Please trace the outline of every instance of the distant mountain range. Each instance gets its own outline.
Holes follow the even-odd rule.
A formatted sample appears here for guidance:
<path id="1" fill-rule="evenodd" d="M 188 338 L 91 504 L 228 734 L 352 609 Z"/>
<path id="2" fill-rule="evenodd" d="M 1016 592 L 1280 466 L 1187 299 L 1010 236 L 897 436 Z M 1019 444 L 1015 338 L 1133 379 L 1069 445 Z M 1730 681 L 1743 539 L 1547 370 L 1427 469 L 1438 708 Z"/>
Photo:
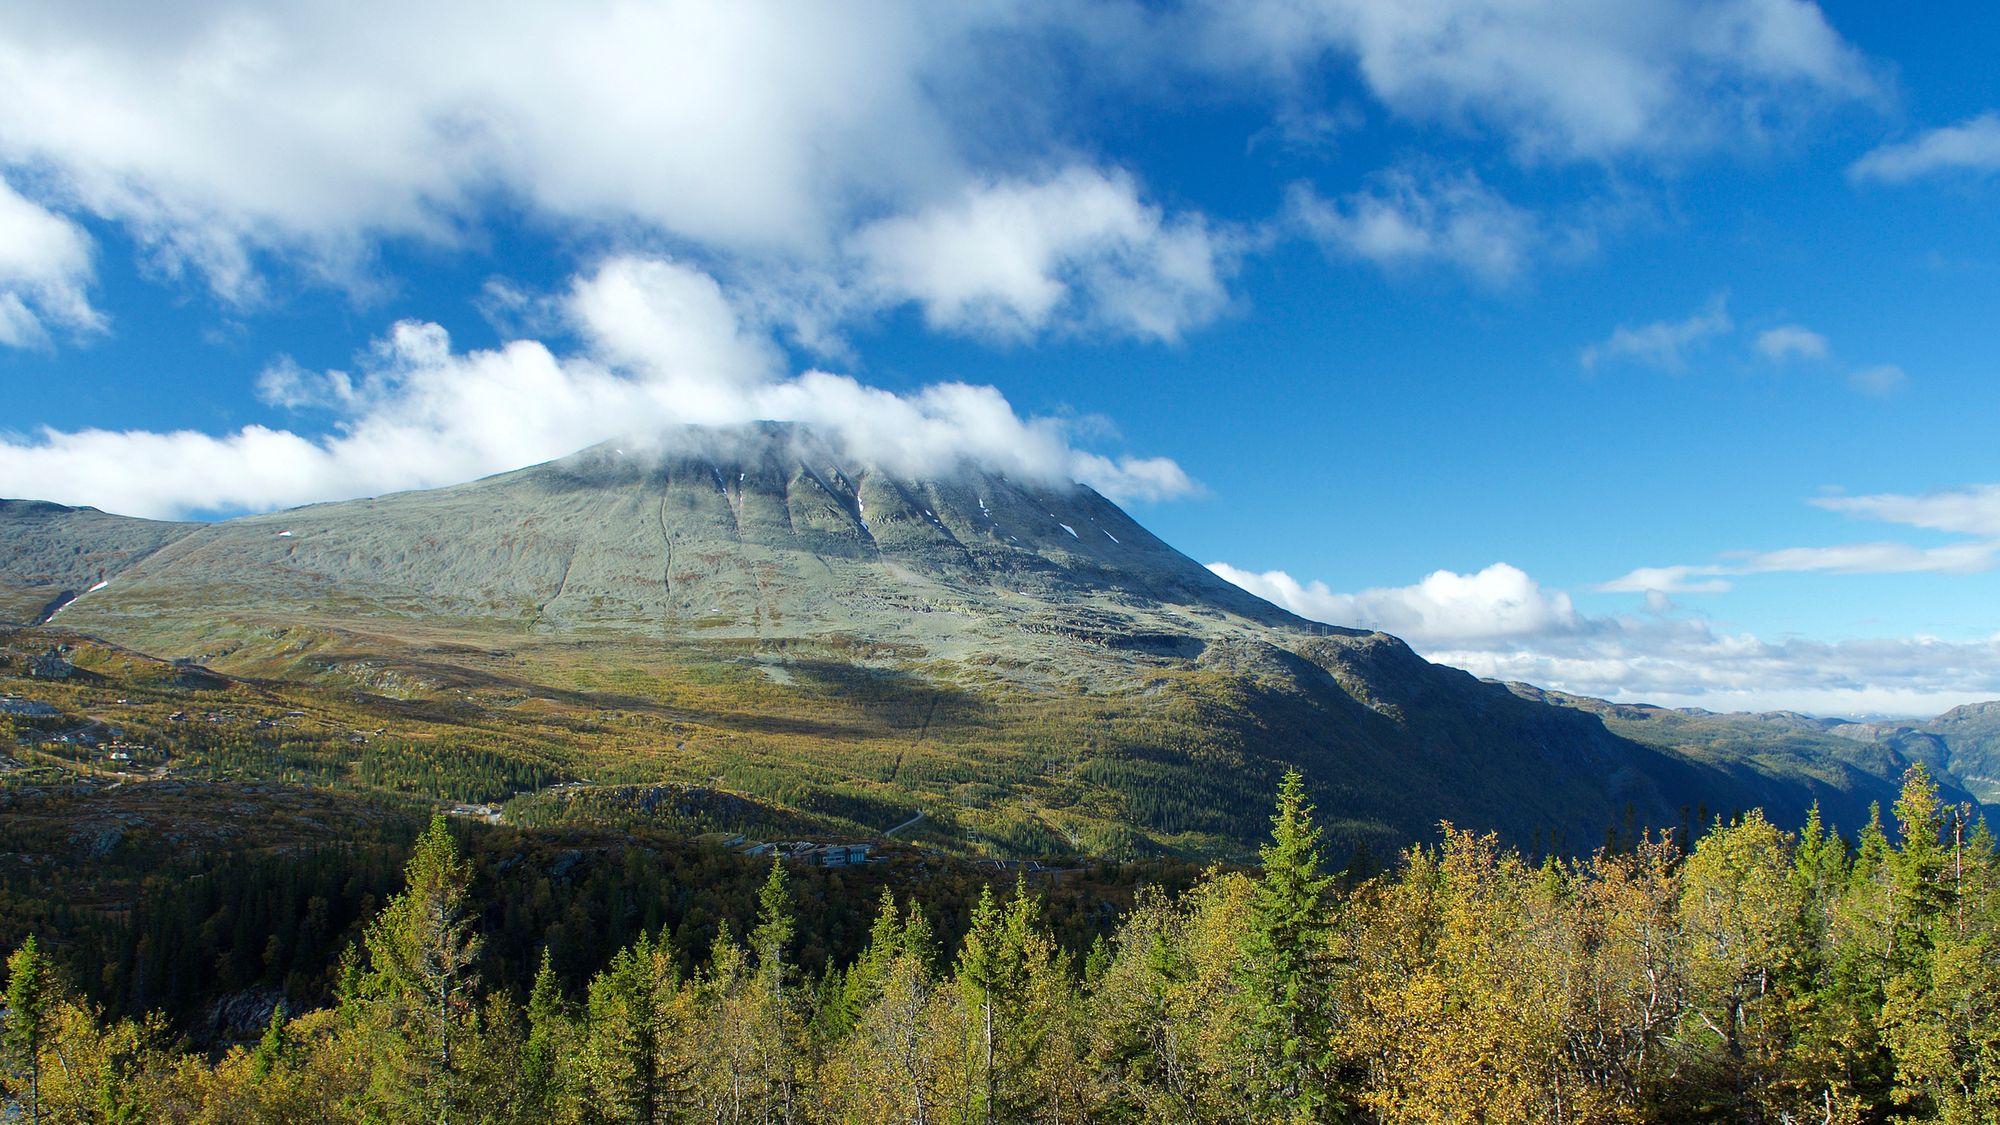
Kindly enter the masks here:
<path id="1" fill-rule="evenodd" d="M 1393 636 L 1312 624 L 1219 579 L 1085 486 L 1010 478 L 966 464 L 925 478 L 890 472 L 797 425 L 663 434 L 654 450 L 608 446 L 467 484 L 202 524 L 147 521 L 30 501 L 0 501 L 0 620 L 89 634 L 154 656 L 198 662 L 234 676 L 462 709 L 503 756 L 557 707 L 595 723 L 569 768 L 588 781 L 701 780 L 801 807 L 927 814 L 922 828 L 940 845 L 996 851 L 1244 855 L 1264 831 L 1270 793 L 1287 765 L 1304 770 L 1337 847 L 1388 848 L 1428 833 L 1440 819 L 1499 831 L 1525 846 L 1583 851 L 1632 826 L 1670 826 L 1755 805 L 1794 822 L 1814 799 L 1850 828 L 1918 761 L 1938 772 L 1951 799 L 1999 799 L 2000 704 L 1961 709 L 1924 725 L 1838 724 L 1796 716 L 1713 716 L 1618 705 L 1494 683 L 1424 661 Z"/>
<path id="2" fill-rule="evenodd" d="M 1936 776 L 1951 779 L 1983 805 L 2000 805 L 2000 701 L 1964 705 L 1925 721 L 1894 720 L 1861 722 L 1782 711 L 1755 713 L 1725 713 L 1614 703 L 1542 690 L 1528 685 L 1508 685 L 1521 697 L 1586 711 L 1602 718 L 1609 728 L 1635 740 L 1700 753 L 1746 758 L 1790 751 L 1821 757 L 1855 759 L 1863 769 L 1878 770 L 1921 761 Z"/>

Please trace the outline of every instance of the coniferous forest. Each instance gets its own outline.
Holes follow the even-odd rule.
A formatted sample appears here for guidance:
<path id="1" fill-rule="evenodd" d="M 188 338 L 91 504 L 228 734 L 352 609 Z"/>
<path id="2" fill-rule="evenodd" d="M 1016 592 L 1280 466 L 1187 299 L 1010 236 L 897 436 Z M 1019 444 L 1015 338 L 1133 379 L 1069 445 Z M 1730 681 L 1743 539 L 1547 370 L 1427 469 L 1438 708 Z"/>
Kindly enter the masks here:
<path id="1" fill-rule="evenodd" d="M 1993 834 L 1964 807 L 1945 806 L 1919 766 L 1892 811 L 1847 840 L 1814 815 L 1800 833 L 1782 832 L 1757 813 L 1715 825 L 1685 854 L 1672 834 L 1582 860 L 1530 862 L 1487 837 L 1449 827 L 1374 878 L 1339 878 L 1326 870 L 1298 775 L 1286 777 L 1258 873 L 1213 870 L 1186 889 L 1143 888 L 1109 934 L 1080 949 L 1058 938 L 1025 882 L 980 894 L 951 949 L 920 906 L 885 889 L 859 956 L 807 970 L 792 877 L 774 862 L 743 933 L 723 924 L 700 956 L 644 931 L 570 989 L 544 956 L 524 993 L 493 983 L 468 860 L 441 816 L 417 839 L 396 892 L 339 957 L 331 1004 L 306 1012 L 276 1011 L 257 1041 L 197 1050 L 162 1015 L 108 1016 L 31 936 L 8 957 L 3 1050 L 8 1119 L 32 1122 L 915 1122 L 1736 1122 L 1993 1121 L 2000 1112 L 2000 872 Z"/>

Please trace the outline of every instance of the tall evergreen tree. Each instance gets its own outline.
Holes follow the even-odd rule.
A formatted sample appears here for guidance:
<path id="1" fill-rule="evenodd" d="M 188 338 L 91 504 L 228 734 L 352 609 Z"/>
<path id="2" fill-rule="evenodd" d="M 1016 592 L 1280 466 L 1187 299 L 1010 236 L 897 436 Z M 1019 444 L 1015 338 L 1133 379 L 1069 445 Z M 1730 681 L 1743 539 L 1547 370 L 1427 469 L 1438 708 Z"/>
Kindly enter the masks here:
<path id="1" fill-rule="evenodd" d="M 482 947 L 466 898 L 472 869 L 460 855 L 444 816 L 438 813 L 416 843 L 405 870 L 406 890 L 387 905 L 364 936 L 369 968 L 360 988 L 381 1021 L 374 1029 L 378 1045 L 372 1096 L 393 1116 L 451 1123 L 464 1117 L 464 1060 L 460 1056 L 475 1027 L 475 964 Z"/>
<path id="2" fill-rule="evenodd" d="M 562 1094 L 561 1083 L 571 1036 L 571 1027 L 559 984 L 552 967 L 549 951 L 545 945 L 527 1004 L 527 1034 L 520 1053 L 518 1082 L 519 1088 L 520 1116 L 523 1121 L 546 1121 L 552 1119 Z"/>
<path id="3" fill-rule="evenodd" d="M 41 951 L 35 937 L 31 934 L 9 958 L 4 1032 L 0 1032 L 0 1050 L 4 1050 L 4 1060 L 14 1078 L 8 1087 L 25 1090 L 28 1119 L 31 1125 L 38 1125 L 42 1118 L 41 1091 L 41 1057 L 55 1029 L 56 1006 L 60 997 L 55 968 Z"/>
<path id="4" fill-rule="evenodd" d="M 1248 1004 L 1249 1056 L 1255 1071 L 1250 1077 L 1251 1095 L 1262 1118 L 1275 1120 L 1323 1120 L 1330 1111 L 1328 1028 L 1332 1000 L 1328 897 L 1333 878 L 1323 872 L 1317 829 L 1300 772 L 1288 769 L 1280 785 L 1271 843 L 1259 848 L 1263 871 L 1254 888 L 1239 973 Z"/>
<path id="5" fill-rule="evenodd" d="M 1006 986 L 1007 972 L 1001 914 L 995 902 L 990 883 L 985 885 L 974 907 L 957 964 L 957 975 L 963 998 L 974 1015 L 976 1081 L 968 1085 L 980 1102 L 976 1115 L 989 1125 L 994 1121 L 996 1081 L 994 1072 L 997 992 Z"/>
<path id="6" fill-rule="evenodd" d="M 644 935 L 613 957 L 611 965 L 594 978 L 589 989 L 587 1034 L 579 1063 L 590 1120 L 620 1125 L 662 1125 L 676 1118 L 687 1102 L 692 1068 L 684 1052 L 692 1045 L 683 1042 L 687 1028 L 686 996 L 665 939 Z"/>
<path id="7" fill-rule="evenodd" d="M 1906 773 L 1901 794 L 1894 808 L 1901 842 L 1888 861 L 1892 890 L 1893 941 L 1892 967 L 1899 971 L 1920 970 L 1935 936 L 1934 929 L 1948 912 L 1951 887 L 1946 877 L 1948 857 L 1942 839 L 1947 813 L 1939 798 L 1937 787 L 1922 764 L 1916 764 Z"/>

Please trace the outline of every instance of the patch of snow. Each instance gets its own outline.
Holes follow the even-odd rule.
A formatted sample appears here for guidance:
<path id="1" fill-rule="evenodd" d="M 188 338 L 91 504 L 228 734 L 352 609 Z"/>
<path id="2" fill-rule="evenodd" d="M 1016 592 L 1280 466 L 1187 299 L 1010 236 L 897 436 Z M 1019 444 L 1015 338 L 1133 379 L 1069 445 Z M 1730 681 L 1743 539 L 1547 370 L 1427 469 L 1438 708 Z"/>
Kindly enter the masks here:
<path id="1" fill-rule="evenodd" d="M 1105 535 L 1113 541 L 1115 544 L 1121 542 L 1107 530 L 1102 529 Z"/>
<path id="2" fill-rule="evenodd" d="M 1074 528 L 1066 524 L 1059 523 L 1058 526 L 1070 534 L 1073 538 L 1080 539 L 1080 537 Z"/>
<path id="3" fill-rule="evenodd" d="M 286 538 L 293 537 L 294 533 L 290 530 L 282 530 L 277 533 L 277 537 Z"/>
<path id="4" fill-rule="evenodd" d="M 109 580 L 101 580 L 84 591 L 87 593 L 94 592 L 106 588 L 109 584 Z"/>

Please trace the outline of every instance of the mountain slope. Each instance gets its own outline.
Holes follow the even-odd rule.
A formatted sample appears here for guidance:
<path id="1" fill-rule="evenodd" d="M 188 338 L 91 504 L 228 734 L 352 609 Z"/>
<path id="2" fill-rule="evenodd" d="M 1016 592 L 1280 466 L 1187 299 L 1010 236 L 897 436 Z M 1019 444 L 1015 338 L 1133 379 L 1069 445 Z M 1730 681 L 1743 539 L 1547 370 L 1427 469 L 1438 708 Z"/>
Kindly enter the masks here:
<path id="1" fill-rule="evenodd" d="M 1678 825 L 1694 811 L 1767 805 L 1783 821 L 1817 797 L 1845 818 L 1892 793 L 1904 762 L 1892 747 L 1829 763 L 1819 743 L 1718 754 L 1632 740 L 1592 715 L 1426 663 L 1395 638 L 1308 623 L 1217 578 L 1086 487 L 1015 480 L 968 466 L 927 478 L 898 474 L 839 450 L 800 426 L 666 434 L 662 453 L 610 446 L 468 484 L 192 526 L 0 512 L 0 525 L 21 559 L 118 558 L 108 584 L 69 603 L 59 623 L 156 656 L 195 659 L 238 675 L 451 706 L 478 728 L 482 753 L 550 752 L 549 724 L 566 723 L 567 774 L 596 782 L 709 781 L 868 827 L 927 813 L 918 831 L 945 845 L 1009 852 L 1178 850 L 1238 855 L 1263 834 L 1269 794 L 1287 764 L 1305 770 L 1339 845 L 1389 846 L 1428 832 L 1439 818 L 1570 851 L 1592 848 L 1618 824 Z"/>
<path id="2" fill-rule="evenodd" d="M 1776 807 L 1801 785 L 1826 805 L 1829 818 L 1850 829 L 1865 819 L 1866 809 L 1847 795 L 1873 790 L 1874 779 L 1896 777 L 1916 763 L 1924 765 L 1940 783 L 1947 801 L 1990 801 L 1979 743 L 1961 735 L 1964 752 L 1954 756 L 1934 729 L 1954 729 L 1953 716 L 2000 715 L 2000 704 L 1983 704 L 1957 710 L 1927 724 L 1865 724 L 1788 712 L 1724 713 L 1620 703 L 1550 691 L 1519 683 L 1506 686 L 1519 697 L 1593 715 L 1618 736 L 1728 772 L 1756 796 L 1754 804 Z M 1999 731 L 2000 724 L 1961 720 L 1963 731 Z M 1720 806 L 1706 802 L 1709 813 L 1726 813 L 1742 805 Z M 1889 793 L 1882 806 L 1888 808 L 1894 797 Z"/>
<path id="3" fill-rule="evenodd" d="M 144 520 L 38 501 L 0 500 L 0 596 L 0 622 L 33 623 L 44 621 L 77 595 L 123 571 L 169 543 L 196 530 L 200 525 Z"/>

